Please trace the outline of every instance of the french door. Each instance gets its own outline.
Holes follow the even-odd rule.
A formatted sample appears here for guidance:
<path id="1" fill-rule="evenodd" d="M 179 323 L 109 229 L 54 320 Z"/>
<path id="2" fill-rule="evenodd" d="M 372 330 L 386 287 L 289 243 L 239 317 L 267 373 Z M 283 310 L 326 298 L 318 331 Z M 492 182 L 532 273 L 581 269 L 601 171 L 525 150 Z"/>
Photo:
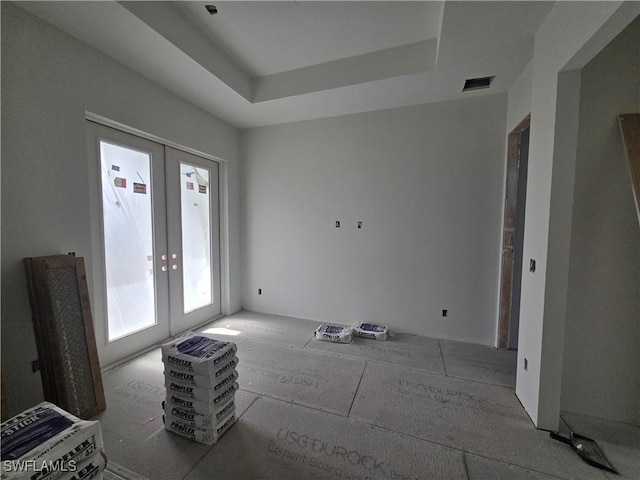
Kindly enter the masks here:
<path id="1" fill-rule="evenodd" d="M 96 338 L 102 367 L 108 365 L 220 315 L 219 199 L 218 194 L 218 163 L 189 153 L 89 121 L 87 126 L 90 161 L 94 162 L 97 218 L 94 222 L 94 244 L 99 250 L 94 256 L 94 278 L 96 321 Z"/>

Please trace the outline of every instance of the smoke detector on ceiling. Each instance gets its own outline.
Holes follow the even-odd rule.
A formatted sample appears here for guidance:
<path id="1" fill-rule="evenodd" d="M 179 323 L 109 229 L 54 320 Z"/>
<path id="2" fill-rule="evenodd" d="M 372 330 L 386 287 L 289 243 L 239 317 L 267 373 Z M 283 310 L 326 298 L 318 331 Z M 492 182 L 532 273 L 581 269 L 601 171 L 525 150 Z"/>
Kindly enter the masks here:
<path id="1" fill-rule="evenodd" d="M 462 91 L 467 91 L 480 89 L 489 88 L 490 85 L 495 76 L 489 76 L 487 77 L 481 77 L 469 79 L 466 80 L 464 87 Z"/>

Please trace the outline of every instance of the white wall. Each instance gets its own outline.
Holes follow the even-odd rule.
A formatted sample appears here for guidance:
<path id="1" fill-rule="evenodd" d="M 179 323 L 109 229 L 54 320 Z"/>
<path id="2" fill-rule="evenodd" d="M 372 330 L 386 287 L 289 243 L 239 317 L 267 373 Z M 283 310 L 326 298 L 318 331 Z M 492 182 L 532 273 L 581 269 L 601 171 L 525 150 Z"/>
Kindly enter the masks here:
<path id="1" fill-rule="evenodd" d="M 616 117 L 622 113 L 640 113 L 640 16 L 635 21 L 582 70 L 577 157 L 574 196 L 564 363 L 562 382 L 562 409 L 607 419 L 637 424 L 640 420 L 640 266 L 640 233 L 631 186 L 631 180 Z"/>
<path id="2" fill-rule="evenodd" d="M 638 2 L 557 2 L 536 34 L 533 63 L 531 109 L 531 134 L 524 249 L 525 265 L 529 259 L 537 260 L 537 271 L 533 274 L 527 272 L 523 275 L 516 393 L 536 425 L 541 428 L 557 429 L 559 415 L 568 279 L 575 153 L 577 141 L 577 117 L 579 82 L 579 72 L 559 75 L 564 70 L 581 68 L 634 18 L 638 9 Z M 524 359 L 528 359 L 528 370 L 524 370 Z"/>
<path id="3" fill-rule="evenodd" d="M 533 70 L 533 62 L 530 62 L 524 69 L 519 77 L 509 90 L 508 95 L 507 124 L 507 136 L 519 123 L 523 121 L 525 117 L 531 113 L 532 78 Z"/>
<path id="4" fill-rule="evenodd" d="M 22 258 L 73 251 L 85 258 L 90 278 L 92 251 L 89 200 L 88 167 L 85 131 L 85 110 L 171 141 L 227 160 L 228 221 L 229 225 L 230 288 L 229 311 L 239 308 L 238 133 L 235 129 L 87 46 L 7 2 L 2 2 L 2 346 L 2 370 L 12 414 L 42 400 L 40 376 L 31 372 L 31 360 L 37 358 Z"/>
<path id="5" fill-rule="evenodd" d="M 252 310 L 346 324 L 364 320 L 386 324 L 398 331 L 493 345 L 495 340 L 505 151 L 506 94 L 488 96 L 248 130 L 242 132 L 242 207 L 243 307 Z M 442 318 L 441 309 L 449 309 L 449 317 Z M 342 222 L 340 230 L 334 227 L 336 219 Z M 364 222 L 361 230 L 355 229 L 358 221 Z"/>

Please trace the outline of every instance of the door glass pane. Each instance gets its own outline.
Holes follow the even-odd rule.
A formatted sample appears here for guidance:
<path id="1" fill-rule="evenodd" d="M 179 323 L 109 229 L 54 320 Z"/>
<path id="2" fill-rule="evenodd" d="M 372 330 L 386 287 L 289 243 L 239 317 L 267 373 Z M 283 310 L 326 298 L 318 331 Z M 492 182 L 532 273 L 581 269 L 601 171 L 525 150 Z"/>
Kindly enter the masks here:
<path id="1" fill-rule="evenodd" d="M 102 194 L 108 310 L 108 336 L 109 342 L 156 324 L 155 284 L 154 280 L 151 187 L 151 158 L 150 154 L 101 141 L 100 148 L 102 179 Z"/>
<path id="2" fill-rule="evenodd" d="M 183 275 L 184 314 L 212 303 L 213 299 L 212 286 L 212 269 L 210 215 L 210 170 L 183 163 L 180 164 L 181 194 Z"/>

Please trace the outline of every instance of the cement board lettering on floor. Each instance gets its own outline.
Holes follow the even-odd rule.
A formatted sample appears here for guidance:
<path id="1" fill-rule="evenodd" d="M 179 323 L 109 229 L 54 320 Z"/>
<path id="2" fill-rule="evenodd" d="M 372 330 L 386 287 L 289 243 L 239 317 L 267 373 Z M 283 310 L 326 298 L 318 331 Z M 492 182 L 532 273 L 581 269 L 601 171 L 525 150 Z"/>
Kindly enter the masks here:
<path id="1" fill-rule="evenodd" d="M 291 402 L 318 408 L 346 417 L 365 366 L 365 362 L 332 355 L 306 351 L 300 348 L 267 344 L 247 339 L 241 350 L 238 367 L 242 389 Z"/>
<path id="2" fill-rule="evenodd" d="M 403 395 L 416 396 L 422 398 L 430 398 L 435 402 L 441 404 L 450 404 L 450 406 L 462 407 L 476 409 L 485 413 L 503 416 L 512 416 L 516 418 L 521 418 L 521 415 L 511 413 L 513 406 L 502 405 L 495 399 L 491 399 L 472 393 L 460 391 L 451 388 L 417 382 L 405 379 L 399 379 L 397 382 L 397 391 Z"/>
<path id="3" fill-rule="evenodd" d="M 319 382 L 313 378 L 324 379 L 321 375 L 303 372 L 283 367 L 263 364 L 247 360 L 242 363 L 250 365 L 246 366 L 248 372 L 274 380 L 281 384 L 299 385 L 308 389 L 317 389 L 319 386 Z"/>
<path id="4" fill-rule="evenodd" d="M 324 381 L 324 375 L 316 372 L 301 368 L 294 369 L 285 367 L 278 365 L 270 365 L 263 362 L 258 362 L 251 360 L 243 360 L 242 365 L 251 373 L 275 380 L 279 383 L 285 384 L 300 385 L 307 388 L 313 389 L 317 389 L 320 381 Z"/>
<path id="5" fill-rule="evenodd" d="M 348 446 L 285 428 L 280 428 L 273 439 L 269 440 L 267 447 L 269 453 L 306 466 L 311 470 L 320 470 L 335 477 L 350 480 L 381 479 L 417 480 L 419 478 L 404 473 L 401 468 L 386 460 L 378 458 L 355 447 Z"/>
<path id="6" fill-rule="evenodd" d="M 156 385 L 137 379 L 132 379 L 125 385 L 114 389 L 113 394 L 129 399 L 139 404 L 150 406 L 156 408 L 160 405 L 162 400 L 165 395 L 165 387 L 161 385 Z"/>
<path id="7" fill-rule="evenodd" d="M 398 382 L 400 393 L 414 395 L 421 397 L 428 397 L 439 403 L 452 403 L 459 406 L 479 405 L 488 403 L 488 399 L 471 394 L 437 386 L 412 381 L 401 378 Z"/>

